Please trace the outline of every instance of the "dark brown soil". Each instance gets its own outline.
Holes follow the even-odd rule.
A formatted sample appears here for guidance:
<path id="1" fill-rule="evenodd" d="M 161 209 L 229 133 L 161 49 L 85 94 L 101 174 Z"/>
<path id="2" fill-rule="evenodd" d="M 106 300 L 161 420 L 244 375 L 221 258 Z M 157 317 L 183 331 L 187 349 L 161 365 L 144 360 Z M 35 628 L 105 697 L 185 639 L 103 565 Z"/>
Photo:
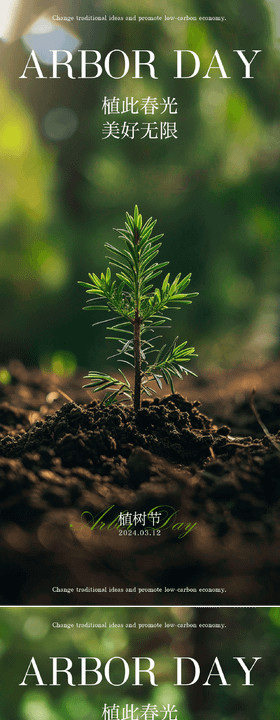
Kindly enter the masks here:
<path id="1" fill-rule="evenodd" d="M 204 408 L 212 410 L 215 422 L 201 412 L 199 401 L 176 394 L 145 402 L 136 417 L 132 408 L 121 405 L 104 408 L 99 401 L 84 402 L 88 397 L 75 381 L 64 383 L 62 388 L 74 401 L 68 402 L 58 389 L 54 377 L 41 375 L 39 370 L 28 371 L 16 361 L 10 364 L 12 384 L 1 387 L 0 424 L 0 537 L 2 556 L 0 600 L 2 604 L 207 604 L 275 604 L 279 603 L 280 529 L 280 454 L 270 438 L 265 436 L 250 407 L 249 401 L 250 371 L 217 379 L 211 390 L 209 380 L 188 389 L 188 397 L 204 396 Z M 265 378 L 256 396 L 256 405 L 275 442 L 280 442 L 280 396 L 275 365 L 258 372 L 258 380 Z M 138 523 L 132 525 L 134 532 L 120 534 L 116 526 L 119 512 L 138 514 Z M 152 510 L 161 513 L 159 521 L 148 522 L 147 515 Z"/>

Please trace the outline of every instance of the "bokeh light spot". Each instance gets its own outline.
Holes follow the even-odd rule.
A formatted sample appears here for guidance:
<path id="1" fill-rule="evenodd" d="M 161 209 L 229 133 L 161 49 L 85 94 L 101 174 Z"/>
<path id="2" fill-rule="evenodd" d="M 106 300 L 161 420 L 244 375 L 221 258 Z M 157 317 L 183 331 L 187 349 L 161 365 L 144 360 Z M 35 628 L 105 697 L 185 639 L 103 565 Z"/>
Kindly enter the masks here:
<path id="1" fill-rule="evenodd" d="M 40 368 L 44 373 L 53 373 L 61 377 L 68 377 L 74 374 L 77 367 L 77 360 L 74 354 L 69 351 L 62 351 L 58 351 L 51 356 L 46 354 L 41 357 L 39 362 Z"/>
<path id="2" fill-rule="evenodd" d="M 259 206 L 252 209 L 251 216 L 249 223 L 249 230 L 258 240 L 263 247 L 270 246 L 274 246 L 277 242 L 279 231 L 279 219 L 278 214 L 269 208 L 263 206 Z"/>
<path id="3" fill-rule="evenodd" d="M 0 383 L 4 385 L 6 385 L 10 384 L 11 380 L 11 376 L 9 371 L 5 367 L 1 367 L 3 368 L 0 368 Z"/>
<path id="4" fill-rule="evenodd" d="M 272 607 L 269 612 L 269 615 L 272 622 L 275 626 L 280 627 L 280 607 Z"/>
<path id="5" fill-rule="evenodd" d="M 69 271 L 69 266 L 66 257 L 55 249 L 43 241 L 37 241 L 32 244 L 31 251 L 31 264 L 39 275 L 43 284 L 51 290 L 56 290 L 62 287 L 65 283 L 67 279 Z"/>
<path id="6" fill-rule="evenodd" d="M 248 277 L 237 275 L 227 285 L 225 289 L 225 293 L 227 297 L 228 302 L 232 307 L 239 308 L 246 307 L 252 298 L 255 294 L 255 290 L 253 281 Z"/>
<path id="7" fill-rule="evenodd" d="M 56 289 L 61 287 L 64 283 L 68 275 L 66 263 L 64 259 L 56 254 L 51 254 L 42 264 L 40 268 L 40 273 L 44 284 L 52 289 Z"/>
<path id="8" fill-rule="evenodd" d="M 72 109 L 64 107 L 56 107 L 49 111 L 44 117 L 42 121 L 42 129 L 45 136 L 49 139 L 55 141 L 60 141 L 68 139 L 72 136 L 77 129 L 79 123 L 77 115 Z"/>
<path id="9" fill-rule="evenodd" d="M 47 698 L 42 697 L 38 699 L 34 693 L 28 693 L 28 695 L 24 697 L 23 701 L 22 710 L 22 715 L 24 719 L 29 720 L 57 720 L 58 718 L 57 714 L 53 713 L 49 706 Z"/>
<path id="10" fill-rule="evenodd" d="M 48 630 L 48 624 L 47 620 L 43 617 L 33 616 L 29 616 L 25 622 L 23 628 L 23 634 L 29 639 L 35 640 L 39 640 L 43 638 L 47 634 Z"/>
<path id="11" fill-rule="evenodd" d="M 103 651 L 110 653 L 111 652 L 115 653 L 119 652 L 126 647 L 127 643 L 127 637 L 125 631 L 121 629 L 117 629 L 114 634 L 114 637 L 107 629 L 104 633 L 102 647 Z"/>
<path id="12" fill-rule="evenodd" d="M 80 39 L 63 27 L 49 20 L 48 16 L 42 15 L 32 25 L 29 29 L 28 33 L 22 36 L 23 45 L 29 50 L 35 50 L 37 56 L 40 62 L 46 65 L 51 65 L 53 56 L 50 50 L 54 48 L 60 52 L 58 58 L 60 62 L 64 62 L 67 56 L 65 50 L 65 48 L 72 53 L 76 52 L 81 43 Z"/>
<path id="13" fill-rule="evenodd" d="M 81 719 L 85 719 L 92 717 L 92 707 L 88 701 L 86 697 L 81 691 L 77 691 L 74 696 L 73 693 L 65 694 L 64 701 L 67 717 L 72 718 L 75 720 L 79 717 Z"/>

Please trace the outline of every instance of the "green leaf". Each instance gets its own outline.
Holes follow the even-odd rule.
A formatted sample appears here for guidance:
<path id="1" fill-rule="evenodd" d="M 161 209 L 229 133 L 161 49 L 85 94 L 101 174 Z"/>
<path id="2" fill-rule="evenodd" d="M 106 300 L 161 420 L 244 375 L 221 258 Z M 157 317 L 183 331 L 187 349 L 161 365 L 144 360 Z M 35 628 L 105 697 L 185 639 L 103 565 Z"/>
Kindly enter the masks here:
<path id="1" fill-rule="evenodd" d="M 149 387 L 149 389 L 145 386 L 142 387 L 142 392 L 146 394 L 147 396 L 151 397 L 152 393 L 151 392 Z"/>
<path id="2" fill-rule="evenodd" d="M 130 279 L 123 273 L 116 273 L 117 277 L 123 281 L 124 281 L 124 283 L 133 289 L 134 285 Z"/>
<path id="3" fill-rule="evenodd" d="M 170 273 L 168 273 L 165 278 L 162 284 L 162 294 L 165 294 L 169 286 L 168 283 L 170 277 Z"/>
<path id="4" fill-rule="evenodd" d="M 109 406 L 114 402 L 117 397 L 122 391 L 123 386 L 116 390 L 108 396 L 103 399 L 101 405 Z"/>
<path id="5" fill-rule="evenodd" d="M 108 318 L 106 319 L 95 323 L 91 326 L 93 327 L 100 324 L 108 323 Z M 115 317 L 113 318 L 109 319 L 112 321 L 113 321 L 118 318 Z M 112 329 L 111 327 L 110 329 Z"/>
<path id="6" fill-rule="evenodd" d="M 100 384 L 101 383 L 92 382 L 82 386 L 84 387 L 83 388 L 91 387 L 93 388 L 92 392 L 100 392 L 111 386 L 112 384 L 111 382 Z"/>
<path id="7" fill-rule="evenodd" d="M 123 359 L 119 359 L 119 363 L 120 362 L 124 363 L 128 365 L 134 369 L 134 365 L 128 361 Z M 120 372 L 120 369 L 119 370 Z"/>
<path id="8" fill-rule="evenodd" d="M 109 264 L 118 268 L 122 270 L 126 273 L 128 273 L 131 278 L 133 277 L 132 266 L 131 268 L 118 260 L 107 256 L 107 259 L 111 260 Z"/>
<path id="9" fill-rule="evenodd" d="M 158 251 L 162 244 L 163 243 L 158 243 L 158 244 L 154 246 L 149 243 L 143 248 L 145 249 L 141 250 L 141 258 L 145 258 L 151 254 L 151 253 L 156 252 L 157 255 L 158 253 Z"/>
<path id="10" fill-rule="evenodd" d="M 131 259 L 131 254 L 126 250 L 122 250 L 122 251 L 116 248 L 112 245 L 111 244 L 106 242 L 105 245 L 105 247 L 109 249 L 113 252 L 125 258 L 126 259 Z"/>
<path id="11" fill-rule="evenodd" d="M 152 375 L 157 384 L 160 389 L 162 389 L 162 383 L 160 378 L 162 377 L 158 375 L 157 375 L 153 373 L 152 374 Z"/>
<path id="12" fill-rule="evenodd" d="M 89 276 L 93 283 L 99 287 L 101 286 L 101 282 L 99 278 L 93 273 L 88 273 Z"/>
<path id="13" fill-rule="evenodd" d="M 82 281 L 78 281 L 78 285 L 79 284 L 84 287 L 88 288 L 92 288 L 92 284 L 83 282 Z"/>
<path id="14" fill-rule="evenodd" d="M 160 234 L 152 238 L 149 238 L 148 242 L 155 242 L 159 240 L 163 237 L 163 234 Z M 145 243 L 146 245 L 147 239 L 141 239 L 138 245 L 139 248 L 142 248 Z"/>
<path id="15" fill-rule="evenodd" d="M 128 212 L 126 212 L 126 214 L 127 222 L 131 230 L 133 230 L 134 224 L 133 222 L 133 218 L 130 216 Z"/>
<path id="16" fill-rule="evenodd" d="M 108 306 L 102 306 L 94 305 L 92 306 L 85 306 L 81 309 L 86 310 L 90 310 L 103 309 L 108 311 Z"/>
<path id="17" fill-rule="evenodd" d="M 182 366 L 180 366 L 182 370 L 183 371 L 184 371 L 186 375 L 190 374 L 196 377 L 197 377 L 197 374 L 192 371 L 188 370 L 190 369 L 185 368 Z"/>
<path id="18" fill-rule="evenodd" d="M 120 368 L 118 368 L 118 370 L 121 374 L 125 381 L 127 388 L 130 388 L 130 384 L 127 378 Z"/>

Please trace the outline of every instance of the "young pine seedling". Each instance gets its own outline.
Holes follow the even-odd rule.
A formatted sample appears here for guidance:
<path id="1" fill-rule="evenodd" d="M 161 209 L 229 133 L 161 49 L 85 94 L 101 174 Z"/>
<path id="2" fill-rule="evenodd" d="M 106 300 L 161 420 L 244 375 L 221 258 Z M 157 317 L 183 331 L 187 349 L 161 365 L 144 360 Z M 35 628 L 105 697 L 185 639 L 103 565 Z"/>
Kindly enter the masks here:
<path id="1" fill-rule="evenodd" d="M 104 322 L 110 332 L 116 334 L 105 339 L 116 340 L 118 344 L 117 352 L 109 358 L 118 358 L 119 363 L 127 364 L 134 372 L 134 380 L 133 387 L 121 368 L 117 368 L 122 378 L 118 379 L 107 374 L 91 370 L 85 378 L 91 381 L 83 387 L 92 387 L 94 392 L 108 390 L 102 404 L 107 406 L 123 397 L 133 400 L 135 412 L 141 408 L 141 398 L 143 393 L 150 396 L 157 391 L 149 384 L 154 381 L 161 390 L 163 379 L 174 394 L 173 376 L 182 379 L 183 373 L 195 375 L 183 365 L 196 355 L 193 347 L 187 349 L 187 340 L 177 346 L 178 336 L 167 350 L 165 344 L 159 349 L 154 349 L 154 343 L 161 335 L 154 336 L 158 328 L 171 327 L 164 324 L 171 319 L 164 314 L 166 310 L 179 309 L 178 304 L 191 304 L 191 299 L 199 293 L 185 293 L 190 281 L 191 273 L 181 280 L 181 274 L 177 275 L 172 284 L 169 283 L 170 273 L 165 276 L 161 288 L 154 288 L 152 282 L 169 262 L 154 262 L 161 246 L 160 240 L 163 234 L 152 237 L 152 232 L 157 220 L 151 218 L 143 225 L 141 216 L 136 205 L 133 217 L 126 212 L 125 229 L 118 229 L 119 236 L 124 242 L 124 247 L 121 251 L 108 243 L 104 244 L 112 254 L 107 257 L 110 265 L 117 268 L 116 279 L 112 280 L 110 266 L 99 279 L 94 273 L 89 273 L 90 283 L 79 282 L 88 292 L 96 297 L 89 300 L 85 310 L 105 310 L 110 316 Z"/>

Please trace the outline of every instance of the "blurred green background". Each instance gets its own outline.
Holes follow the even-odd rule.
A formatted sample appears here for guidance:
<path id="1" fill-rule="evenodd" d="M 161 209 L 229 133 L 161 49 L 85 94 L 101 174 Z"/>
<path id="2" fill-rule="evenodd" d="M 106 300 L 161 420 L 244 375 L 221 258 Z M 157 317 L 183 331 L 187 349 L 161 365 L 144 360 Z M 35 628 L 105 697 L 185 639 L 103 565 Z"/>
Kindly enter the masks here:
<path id="1" fill-rule="evenodd" d="M 0 720 L 78 720 L 102 720 L 103 705 L 119 704 L 121 708 L 132 703 L 139 708 L 148 703 L 158 705 L 176 705 L 179 720 L 278 720 L 280 696 L 279 672 L 280 624 L 280 608 L 112 608 L 26 608 L 2 608 L 0 614 L 1 685 Z M 133 671 L 126 685 L 114 688 L 104 681 L 96 687 L 79 687 L 79 656 L 99 657 L 103 665 L 110 657 L 119 656 L 129 661 L 134 656 L 152 657 L 155 662 L 157 687 L 152 687 L 142 675 L 143 686 L 133 687 Z M 62 685 L 55 687 L 35 687 L 35 680 L 29 678 L 25 687 L 20 686 L 32 656 L 34 656 L 44 682 L 52 683 L 50 656 L 69 657 L 73 660 L 73 680 L 77 687 L 69 687 L 64 676 L 58 676 Z M 178 656 L 195 657 L 200 664 L 201 676 L 197 683 L 188 687 L 176 687 L 176 663 L 173 659 Z M 218 656 L 229 687 L 219 686 L 220 678 L 212 678 L 210 687 L 203 687 L 216 655 Z M 244 657 L 249 668 L 253 663 L 252 657 L 261 657 L 252 671 L 252 687 L 241 686 L 245 676 L 234 659 L 235 655 Z M 143 629 L 126 628 L 125 623 L 161 623 L 163 628 Z M 165 623 L 197 623 L 197 629 L 165 628 Z M 76 628 L 76 623 L 108 623 L 106 628 Z M 201 629 L 198 623 L 225 623 L 225 629 Z M 52 629 L 52 622 L 75 624 L 73 629 Z M 111 621 L 124 627 L 109 629 Z M 124 678 L 114 676 L 112 671 L 111 679 L 117 683 Z M 194 678 L 190 675 L 189 682 Z"/>
<path id="2" fill-rule="evenodd" d="M 103 317 L 81 312 L 86 296 L 76 281 L 87 280 L 88 271 L 100 273 L 106 266 L 104 242 L 119 243 L 112 227 L 122 227 L 126 209 L 131 213 L 136 202 L 144 217 L 158 218 L 157 231 L 165 233 L 160 259 L 170 261 L 171 277 L 180 272 L 193 274 L 190 290 L 201 293 L 190 306 L 175 314 L 169 340 L 176 334 L 195 345 L 200 358 L 191 364 L 192 370 L 234 367 L 235 363 L 260 363 L 279 354 L 279 164 L 280 148 L 279 102 L 279 4 L 253 0 L 238 1 L 190 0 L 136 0 L 132 12 L 153 15 L 226 16 L 226 22 L 76 22 L 48 25 L 48 4 L 41 0 L 28 0 L 24 7 L 24 21 L 18 24 L 11 43 L 1 42 L 0 123 L 0 236 L 1 362 L 4 366 L 12 356 L 30 365 L 39 363 L 42 368 L 71 373 L 77 364 L 88 369 L 100 369 L 113 348 L 104 344 L 104 326 L 91 330 L 91 323 Z M 116 82 L 104 73 L 96 80 L 69 80 L 61 67 L 61 80 L 35 79 L 35 71 L 28 71 L 26 79 L 20 79 L 32 46 L 38 48 L 71 47 L 97 49 L 104 55 L 114 48 L 121 48 L 132 58 L 132 49 L 148 48 L 155 52 L 158 80 L 132 80 L 132 72 Z M 104 116 L 101 109 L 103 97 L 132 97 L 176 98 L 179 112 L 169 118 L 177 121 L 178 139 L 160 140 L 138 139 L 102 139 L 102 126 L 105 121 L 135 120 L 135 116 Z M 129 0 L 83 0 L 63 0 L 56 6 L 60 15 L 112 13 L 123 16 L 131 13 Z M 200 54 L 202 71 L 191 80 L 174 80 L 175 50 L 186 48 Z M 252 65 L 253 80 L 241 79 L 243 66 L 233 49 L 246 50 L 249 59 L 253 49 L 262 49 Z M 212 79 L 202 79 L 217 47 L 230 79 L 219 79 L 219 70 L 212 71 Z M 36 32 L 35 20 L 43 14 L 46 22 Z M 12 19 L 12 7 L 18 0 L 9 0 L 5 5 Z M 65 116 L 46 114 L 66 107 Z M 141 116 L 141 120 L 168 119 L 159 116 Z M 54 126 L 60 126 L 60 139 L 54 139 Z M 43 72 L 51 73 L 42 61 Z M 79 54 L 74 52 L 74 66 Z"/>

